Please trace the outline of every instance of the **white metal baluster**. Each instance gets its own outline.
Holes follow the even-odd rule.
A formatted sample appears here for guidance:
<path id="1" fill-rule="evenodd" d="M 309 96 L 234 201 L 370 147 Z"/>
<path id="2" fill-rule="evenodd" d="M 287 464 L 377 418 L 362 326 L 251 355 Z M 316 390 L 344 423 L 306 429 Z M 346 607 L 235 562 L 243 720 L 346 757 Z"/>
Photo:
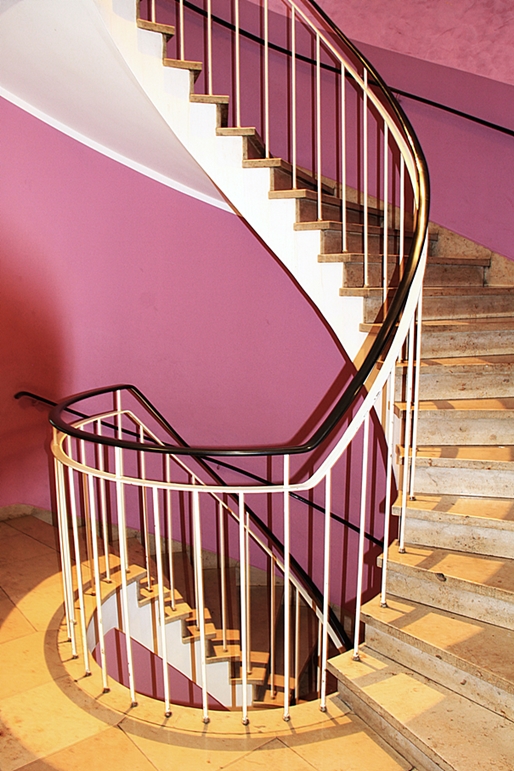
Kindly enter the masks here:
<path id="1" fill-rule="evenodd" d="M 247 608 L 246 604 L 247 600 L 246 586 L 247 580 L 247 567 L 245 559 L 245 506 L 244 493 L 239 492 L 239 545 L 240 567 L 240 596 L 241 612 L 240 625 L 241 647 L 241 663 L 242 695 L 242 719 L 243 725 L 248 725 L 249 721 L 248 716 L 248 705 L 247 682 L 248 677 L 246 664 L 247 660 Z"/>
<path id="2" fill-rule="evenodd" d="M 103 542 L 105 565 L 106 581 L 111 583 L 110 566 L 109 539 L 108 534 L 107 509 L 106 486 L 106 482 L 104 478 L 99 478 L 100 496 L 100 509 L 102 524 Z M 96 446 L 97 460 L 97 464 L 100 471 L 105 471 L 104 456 L 104 446 L 100 444 Z M 101 421 L 97 420 L 97 434 L 102 437 L 102 430 Z"/>
<path id="3" fill-rule="evenodd" d="M 276 693 L 275 688 L 275 557 L 271 556 L 271 568 L 270 585 L 271 589 L 270 602 L 270 694 L 272 699 L 275 698 Z"/>
<path id="4" fill-rule="evenodd" d="M 68 529 L 66 501 L 62 464 L 55 459 L 54 465 L 56 484 L 58 521 L 58 528 L 62 569 L 63 591 L 63 595 L 68 639 L 72 644 L 72 654 L 75 658 L 77 654 L 74 626 L 75 624 L 71 562 L 67 557 L 66 541 L 68 537 Z M 54 428 L 54 442 L 55 440 L 56 432 Z"/>
<path id="5" fill-rule="evenodd" d="M 240 88 L 241 85 L 240 80 L 240 15 L 239 0 L 234 0 L 235 4 L 235 48 L 236 70 L 235 74 L 236 78 L 236 126 L 241 127 L 241 111 Z"/>
<path id="6" fill-rule="evenodd" d="M 148 525 L 148 511 L 147 490 L 146 486 L 142 486 L 141 491 L 141 496 L 143 519 L 143 541 L 145 554 L 146 576 L 148 590 L 151 591 L 152 587 L 152 581 L 150 569 L 150 549 Z M 140 451 L 139 456 L 141 479 L 146 481 L 146 460 L 144 451 Z M 140 425 L 139 436 L 139 440 L 140 444 L 144 444 L 144 434 L 143 427 Z"/>
<path id="7" fill-rule="evenodd" d="M 402 508 L 400 524 L 400 530 L 399 549 L 400 553 L 405 553 L 405 536 L 406 516 L 410 459 L 412 406 L 413 388 L 414 342 L 414 331 L 415 333 L 414 319 L 412 319 L 409 331 L 408 344 L 408 358 L 407 381 L 405 413 L 404 454 L 403 476 L 402 483 Z"/>
<path id="8" fill-rule="evenodd" d="M 248 567 L 247 570 L 247 581 L 246 585 L 247 605 L 246 621 L 247 627 L 247 662 L 246 664 L 248 673 L 250 674 L 252 670 L 251 659 L 251 607 L 250 584 L 250 561 L 249 538 L 249 514 L 247 510 L 245 513 L 245 560 Z"/>
<path id="9" fill-rule="evenodd" d="M 98 545 L 98 539 L 96 513 L 96 503 L 94 487 L 94 477 L 88 473 L 87 476 L 87 486 L 89 501 L 89 509 L 91 520 L 94 569 L 94 580 L 96 601 L 98 628 L 98 639 L 100 650 L 103 691 L 105 693 L 109 692 L 106 655 L 105 650 L 105 641 L 103 621 L 103 615 L 100 572 Z"/>
<path id="10" fill-rule="evenodd" d="M 154 24 L 156 20 L 156 0 L 152 0 L 151 5 L 151 20 Z"/>
<path id="11" fill-rule="evenodd" d="M 347 222 L 346 199 L 346 178 L 347 174 L 346 167 L 346 68 L 341 61 L 341 202 L 342 224 L 342 251 L 347 252 Z"/>
<path id="12" fill-rule="evenodd" d="M 388 288 L 388 190 L 389 184 L 388 173 L 388 124 L 384 121 L 384 163 L 383 167 L 384 181 L 383 225 L 384 234 L 383 243 L 383 292 L 384 314 L 387 306 Z"/>
<path id="13" fill-rule="evenodd" d="M 175 609 L 175 586 L 174 577 L 173 554 L 173 543 L 172 504 L 172 494 L 171 490 L 167 489 L 166 494 L 167 531 L 168 541 L 168 563 L 171 601 L 171 607 L 174 612 Z M 166 481 L 171 482 L 170 456 L 166 454 Z"/>
<path id="14" fill-rule="evenodd" d="M 320 35 L 316 32 L 316 129 L 317 135 L 316 139 L 317 149 L 317 213 L 318 220 L 322 220 L 322 176 L 321 145 L 321 64 Z"/>
<path id="15" fill-rule="evenodd" d="M 363 213 L 364 221 L 363 225 L 364 255 L 364 286 L 369 287 L 369 234 L 368 211 L 368 95 L 367 91 L 368 83 L 368 74 L 365 68 L 363 75 L 364 86 L 363 89 L 363 195 L 364 199 L 363 204 Z"/>
<path id="16" fill-rule="evenodd" d="M 269 103 L 269 13 L 268 0 L 264 0 L 264 91 L 265 145 L 266 158 L 270 158 L 270 126 Z"/>
<path id="17" fill-rule="evenodd" d="M 399 258 L 400 266 L 403 262 L 404 257 L 405 233 L 405 163 L 403 154 L 401 154 L 400 159 L 400 221 L 399 225 L 400 229 Z"/>
<path id="18" fill-rule="evenodd" d="M 208 700 L 206 662 L 205 610 L 204 596 L 201 534 L 200 511 L 199 492 L 196 488 L 192 493 L 193 501 L 193 510 L 195 566 L 198 599 L 197 612 L 197 618 L 199 618 L 200 646 L 200 660 L 202 684 L 203 721 L 206 725 L 209 721 Z"/>
<path id="19" fill-rule="evenodd" d="M 286 722 L 290 720 L 290 714 L 289 710 L 290 702 L 290 649 L 291 645 L 290 634 L 290 590 L 291 586 L 290 569 L 290 502 L 289 489 L 290 459 L 289 455 L 285 455 L 284 458 L 284 569 L 284 709 L 283 718 Z"/>
<path id="20" fill-rule="evenodd" d="M 419 408 L 420 372 L 421 348 L 422 324 L 422 293 L 420 293 L 417 309 L 416 342 L 416 353 L 415 372 L 414 395 L 413 423 L 412 442 L 412 448 L 410 468 L 409 499 L 414 500 L 414 489 L 417 454 L 417 440 L 418 430 Z M 424 249 L 427 249 L 427 241 L 425 241 Z"/>
<path id="21" fill-rule="evenodd" d="M 208 41 L 207 39 L 208 47 L 208 94 L 213 95 L 213 75 L 212 71 L 213 67 L 212 44 L 212 0 L 207 0 L 207 31 Z"/>
<path id="22" fill-rule="evenodd" d="M 382 563 L 381 602 L 381 607 L 387 607 L 387 600 L 386 596 L 389 540 L 391 509 L 392 476 L 393 472 L 393 459 L 394 449 L 393 444 L 394 410 L 395 378 L 396 370 L 394 366 L 387 381 L 387 397 L 386 420 L 387 426 L 386 431 L 387 453 L 386 490 L 385 508 L 384 541 Z"/>
<path id="23" fill-rule="evenodd" d="M 222 501 L 219 500 L 218 505 L 219 533 L 220 545 L 220 573 L 221 601 L 222 637 L 223 635 L 223 650 L 227 651 L 227 631 L 226 582 L 225 548 L 224 510 Z"/>
<path id="24" fill-rule="evenodd" d="M 122 393 L 120 389 L 115 392 L 115 408 L 117 412 L 117 439 L 123 439 L 123 425 L 122 402 Z M 123 474 L 123 450 L 120 449 L 119 457 L 116 458 L 116 464 L 119 459 L 121 471 L 121 477 Z M 128 546 L 126 526 L 124 530 L 125 546 L 125 552 L 128 556 Z M 120 523 L 118 520 L 118 537 L 121 545 L 121 534 Z M 122 493 L 123 499 L 123 511 L 125 511 L 124 504 L 124 492 Z M 125 570 L 128 571 L 128 563 Z"/>
<path id="25" fill-rule="evenodd" d="M 294 657 L 295 667 L 295 672 L 294 676 L 295 680 L 294 692 L 295 696 L 295 703 L 298 704 L 299 694 L 299 678 L 300 674 L 299 669 L 300 639 L 300 597 L 298 588 L 296 588 L 295 595 L 295 633 L 294 637 L 295 645 Z"/>
<path id="26" fill-rule="evenodd" d="M 123 482 L 123 457 L 121 448 L 115 447 L 116 494 L 119 535 L 120 563 L 122 590 L 121 589 L 123 631 L 125 635 L 129 685 L 132 707 L 137 706 L 134 679 L 134 673 L 132 651 L 132 642 L 130 634 L 130 623 L 129 616 L 127 575 L 128 571 L 128 554 L 126 525 L 125 504 Z"/>
<path id="27" fill-rule="evenodd" d="M 359 651 L 360 625 L 362 598 L 364 547 L 366 518 L 367 500 L 368 464 L 369 430 L 370 414 L 367 412 L 364 423 L 363 455 L 360 516 L 359 531 L 359 542 L 358 565 L 357 588 L 354 639 L 354 648 L 353 659 L 357 661 L 360 660 Z"/>
<path id="28" fill-rule="evenodd" d="M 163 669 L 164 696 L 165 704 L 165 717 L 171 717 L 170 698 L 170 693 L 168 669 L 167 650 L 166 625 L 164 594 L 164 577 L 162 555 L 162 549 L 159 498 L 159 491 L 157 487 L 153 487 L 152 491 L 153 503 L 154 529 L 156 552 L 158 594 L 159 620 L 161 641 L 160 639 L 161 654 Z"/>
<path id="29" fill-rule="evenodd" d="M 317 649 L 318 653 L 317 658 L 317 680 L 316 691 L 321 699 L 321 671 L 322 651 L 323 629 L 323 622 L 317 616 L 318 630 L 318 640 Z M 320 705 L 321 712 L 323 710 Z"/>
<path id="30" fill-rule="evenodd" d="M 295 7 L 292 5 L 291 12 L 291 84 L 292 110 L 292 188 L 297 189 L 297 84 L 296 61 L 296 18 Z"/>
<path id="31" fill-rule="evenodd" d="M 180 35 L 179 36 L 180 47 L 179 56 L 180 60 L 185 60 L 185 52 L 184 29 L 184 0 L 180 0 L 179 5 Z"/>
<path id="32" fill-rule="evenodd" d="M 326 711 L 327 662 L 328 656 L 328 637 L 330 581 L 330 548 L 331 510 L 331 471 L 328 471 L 325 481 L 325 517 L 324 540 L 324 568 L 323 591 L 323 612 L 321 646 L 321 669 L 320 708 L 322 712 Z"/>
<path id="33" fill-rule="evenodd" d="M 84 589 L 79 537 L 78 534 L 77 509 L 74 479 L 74 472 L 72 468 L 68 466 L 68 480 L 70 507 L 75 558 L 75 566 L 77 578 L 77 582 L 82 643 L 83 654 L 84 658 L 85 676 L 89 676 L 91 672 L 89 658 L 89 651 L 87 641 L 87 635 L 86 618 L 84 600 Z M 71 438 L 67 437 L 67 451 L 68 457 L 72 458 L 71 451 Z"/>

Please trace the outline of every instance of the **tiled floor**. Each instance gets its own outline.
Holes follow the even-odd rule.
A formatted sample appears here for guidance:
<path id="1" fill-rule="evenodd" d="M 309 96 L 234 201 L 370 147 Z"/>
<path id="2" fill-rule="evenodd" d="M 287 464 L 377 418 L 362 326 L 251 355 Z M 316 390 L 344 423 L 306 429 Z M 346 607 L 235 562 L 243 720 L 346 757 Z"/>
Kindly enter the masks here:
<path id="1" fill-rule="evenodd" d="M 114 682 L 111 693 L 103 695 L 98 671 L 83 679 L 80 661 L 72 661 L 62 622 L 62 586 L 55 528 L 35 517 L 23 517 L 0 522 L 0 771 L 79 771 L 111 768 L 132 771 L 174 771 L 179 767 L 216 771 L 223 768 L 245 771 L 272 767 L 276 771 L 407 771 L 412 767 L 384 745 L 356 716 L 349 714 L 336 696 L 330 699 L 327 714 L 322 714 L 314 702 L 293 708 L 291 721 L 285 724 L 277 710 L 253 712 L 250 725 L 244 728 L 237 713 L 215 713 L 206 727 L 195 709 L 174 708 L 172 718 L 164 719 L 161 704 L 141 697 L 138 708 L 130 709 L 127 691 Z"/>

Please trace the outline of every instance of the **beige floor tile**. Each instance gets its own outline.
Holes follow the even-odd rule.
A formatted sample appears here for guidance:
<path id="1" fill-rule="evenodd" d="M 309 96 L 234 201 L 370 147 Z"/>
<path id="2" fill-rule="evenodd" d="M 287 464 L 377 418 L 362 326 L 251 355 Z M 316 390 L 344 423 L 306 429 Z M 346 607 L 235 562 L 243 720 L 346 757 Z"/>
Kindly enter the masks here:
<path id="1" fill-rule="evenodd" d="M 24 561 L 38 559 L 56 550 L 30 536 L 6 525 L 0 534 L 0 566 L 9 565 L 16 561 L 17 565 Z M 6 529 L 10 528 L 14 534 L 3 538 Z"/>
<path id="2" fill-rule="evenodd" d="M 155 767 L 123 732 L 116 727 L 106 729 L 99 734 L 77 743 L 57 753 L 49 755 L 44 759 L 39 759 L 22 767 L 21 771 L 95 771 L 99 768 L 114 769 L 123 769 L 123 771 L 155 771 Z"/>
<path id="3" fill-rule="evenodd" d="M 23 692 L 58 678 L 66 677 L 67 673 L 61 661 L 57 647 L 56 634 L 42 632 L 35 632 L 22 638 L 3 643 L 0 647 L 0 700 Z"/>
<path id="4" fill-rule="evenodd" d="M 0 564 L 0 585 L 11 600 L 35 628 L 42 631 L 50 627 L 57 628 L 62 616 L 63 591 L 59 560 L 58 555 L 47 547 L 43 547 L 47 553 L 43 556 L 27 560 L 21 560 L 8 564 Z M 27 540 L 38 543 L 29 538 Z"/>
<path id="5" fill-rule="evenodd" d="M 0 594 L 0 645 L 5 642 L 19 638 L 34 632 L 34 628 L 15 605 L 8 599 L 2 599 Z"/>
<path id="6" fill-rule="evenodd" d="M 59 543 L 58 530 L 49 524 L 33 516 L 15 518 L 9 521 L 9 525 L 15 530 L 33 538 L 38 541 L 55 550 L 59 550 Z"/>
<path id="7" fill-rule="evenodd" d="M 339 725 L 319 729 L 315 732 L 303 732 L 283 738 L 284 743 L 293 749 L 302 758 L 308 762 L 318 771 L 410 771 L 412 766 L 392 750 L 381 743 L 379 738 L 369 730 L 361 720 L 354 715 L 347 715 Z"/>
<path id="8" fill-rule="evenodd" d="M 217 771 L 237 761 L 269 741 L 269 737 L 263 736 L 250 737 L 229 735 L 213 737 L 204 732 L 190 733 L 168 730 L 131 719 L 126 717 L 119 725 L 159 771 L 174 771 L 178 768 L 185 768 L 197 771 Z"/>
<path id="9" fill-rule="evenodd" d="M 38 758 L 43 758 L 103 731 L 109 725 L 115 724 L 119 718 L 82 694 L 67 677 L 0 700 L 0 717 L 2 726 L 0 732 L 0 754 L 2 771 L 14 771 Z"/>
<path id="10" fill-rule="evenodd" d="M 230 771 L 257 771 L 260 769 L 268 769 L 272 768 L 275 771 L 313 771 L 314 767 L 310 763 L 303 759 L 292 749 L 284 744 L 284 742 L 277 738 L 270 741 L 261 747 L 238 759 L 227 766 L 222 767 Z"/>

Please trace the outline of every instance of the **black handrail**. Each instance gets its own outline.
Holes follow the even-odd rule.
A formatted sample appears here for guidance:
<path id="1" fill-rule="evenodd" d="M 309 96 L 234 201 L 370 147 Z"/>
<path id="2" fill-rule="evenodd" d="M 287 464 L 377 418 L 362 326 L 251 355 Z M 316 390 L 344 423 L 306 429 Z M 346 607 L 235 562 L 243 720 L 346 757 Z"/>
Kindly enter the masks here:
<path id="1" fill-rule="evenodd" d="M 458 116 L 510 136 L 514 136 L 514 130 L 476 116 L 441 103 L 389 85 L 390 90 L 395 94 L 417 101 Z M 265 39 L 240 27 L 238 34 L 264 47 Z M 237 28 L 234 24 L 214 14 L 210 14 L 212 21 L 234 32 Z M 183 0 L 184 6 L 206 19 L 208 14 L 205 9 L 197 6 L 188 0 Z M 291 57 L 292 51 L 268 40 L 268 48 L 284 55 Z M 315 66 L 317 61 L 308 56 L 295 52 L 296 59 Z M 338 74 L 341 70 L 325 62 L 320 62 L 320 68 Z M 370 79 L 370 85 L 378 85 Z"/>

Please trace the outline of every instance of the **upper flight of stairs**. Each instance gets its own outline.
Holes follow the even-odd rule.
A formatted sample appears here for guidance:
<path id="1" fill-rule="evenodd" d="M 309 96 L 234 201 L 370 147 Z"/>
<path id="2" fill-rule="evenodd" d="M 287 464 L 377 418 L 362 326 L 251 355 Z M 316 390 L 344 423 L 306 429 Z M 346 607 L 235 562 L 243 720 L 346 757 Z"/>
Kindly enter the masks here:
<path id="1" fill-rule="evenodd" d="M 414 499 L 407 502 L 406 551 L 400 554 L 396 543 L 389 550 L 387 607 L 381 607 L 379 596 L 363 607 L 365 639 L 358 662 L 350 652 L 331 660 L 331 671 L 338 677 L 340 694 L 344 701 L 421 771 L 472 771 L 485 768 L 505 771 L 514 768 L 514 361 L 514 299 L 512 287 L 485 287 L 488 263 L 477 246 L 477 257 L 430 256 L 424 293 L 424 315 L 420 377 L 419 446 Z M 400 418 L 404 413 L 405 366 L 400 365 L 396 385 L 396 412 Z M 432 290 L 432 279 L 450 264 L 444 285 Z M 393 510 L 401 514 L 401 497 Z"/>

